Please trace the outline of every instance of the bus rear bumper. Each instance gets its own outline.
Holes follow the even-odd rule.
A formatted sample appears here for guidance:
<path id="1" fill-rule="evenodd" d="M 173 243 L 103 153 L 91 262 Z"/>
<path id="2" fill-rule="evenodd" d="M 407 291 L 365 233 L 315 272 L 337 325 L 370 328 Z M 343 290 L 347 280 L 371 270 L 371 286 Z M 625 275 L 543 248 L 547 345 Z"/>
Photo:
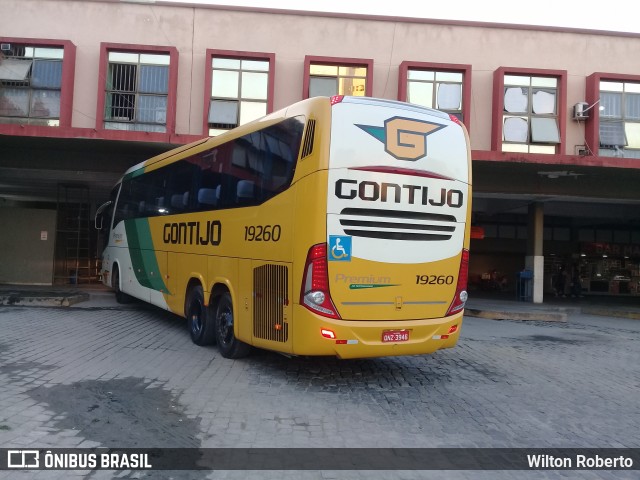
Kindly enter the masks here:
<path id="1" fill-rule="evenodd" d="M 297 303 L 294 307 L 294 316 L 297 320 L 293 330 L 293 355 L 334 355 L 342 359 L 393 356 L 428 354 L 441 349 L 454 347 L 458 341 L 463 318 L 463 311 L 448 317 L 432 319 L 421 319 L 401 321 L 355 321 L 330 319 L 313 314 Z M 393 338 L 401 339 L 394 342 Z"/>

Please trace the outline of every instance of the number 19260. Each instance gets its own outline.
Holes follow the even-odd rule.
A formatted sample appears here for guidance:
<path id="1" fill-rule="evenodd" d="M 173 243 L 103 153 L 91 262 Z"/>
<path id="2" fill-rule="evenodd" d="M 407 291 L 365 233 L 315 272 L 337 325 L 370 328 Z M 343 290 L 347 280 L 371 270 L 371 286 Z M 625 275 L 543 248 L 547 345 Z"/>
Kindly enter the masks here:
<path id="1" fill-rule="evenodd" d="M 446 276 L 444 275 L 416 275 L 416 284 L 421 285 L 451 285 L 454 281 L 454 277 L 451 275 Z"/>
<path id="2" fill-rule="evenodd" d="M 250 241 L 279 242 L 281 235 L 281 226 L 276 224 L 277 225 L 269 225 L 245 226 L 245 230 L 244 241 Z"/>

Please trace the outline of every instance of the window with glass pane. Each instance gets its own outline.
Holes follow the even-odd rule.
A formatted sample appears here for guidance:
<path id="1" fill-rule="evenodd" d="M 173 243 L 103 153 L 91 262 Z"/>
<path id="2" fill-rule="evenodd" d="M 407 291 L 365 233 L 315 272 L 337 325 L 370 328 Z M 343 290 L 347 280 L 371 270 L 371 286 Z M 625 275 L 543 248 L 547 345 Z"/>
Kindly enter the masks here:
<path id="1" fill-rule="evenodd" d="M 463 72 L 452 72 L 417 69 L 409 69 L 407 73 L 407 101 L 419 105 L 444 111 L 453 115 L 462 120 L 463 114 L 462 110 Z"/>
<path id="2" fill-rule="evenodd" d="M 211 66 L 212 70 L 211 93 L 208 118 L 209 135 L 214 136 L 261 117 L 267 114 L 269 74 L 269 60 L 213 57 Z"/>
<path id="3" fill-rule="evenodd" d="M 509 152 L 536 153 L 545 153 L 552 154 L 556 152 L 556 145 L 560 143 L 560 137 L 557 108 L 558 86 L 558 78 L 512 75 L 504 75 L 503 108 L 502 151 Z"/>
<path id="4" fill-rule="evenodd" d="M 631 158 L 640 158 L 640 83 L 611 81 L 600 81 L 600 93 L 599 116 L 600 121 L 599 134 L 599 154 L 605 156 L 611 156 Z"/>
<path id="5" fill-rule="evenodd" d="M 322 96 L 344 95 L 355 96 L 365 96 L 366 90 L 366 86 L 367 68 L 362 66 L 337 65 L 311 64 L 309 74 L 309 97 Z"/>
<path id="6" fill-rule="evenodd" d="M 108 55 L 108 62 L 104 119 L 106 129 L 137 131 L 160 132 L 166 132 L 166 122 L 169 76 L 169 68 L 170 58 L 169 54 L 135 53 L 110 51 Z"/>
<path id="7" fill-rule="evenodd" d="M 29 45 L 9 43 L 9 50 L 3 50 L 3 55 L 0 59 L 0 123 L 10 123 L 49 126 L 59 126 L 60 110 L 60 97 L 62 81 L 62 63 L 65 50 L 61 47 L 42 47 Z"/>

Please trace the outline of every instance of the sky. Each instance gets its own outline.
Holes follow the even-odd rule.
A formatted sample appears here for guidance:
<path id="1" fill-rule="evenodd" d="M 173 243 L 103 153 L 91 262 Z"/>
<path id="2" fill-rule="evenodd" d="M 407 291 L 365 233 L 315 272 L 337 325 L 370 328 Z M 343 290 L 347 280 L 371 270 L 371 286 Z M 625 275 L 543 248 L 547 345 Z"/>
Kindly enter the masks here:
<path id="1" fill-rule="evenodd" d="M 577 28 L 622 32 L 640 33 L 640 22 L 635 14 L 638 2 L 631 0 L 608 0 L 602 4 L 595 2 L 583 2 L 572 0 L 538 0 L 531 2 L 508 0 L 395 0 L 382 1 L 378 0 L 318 0 L 314 1 L 290 0 L 169 0 L 173 2 L 211 4 L 314 11 L 349 13 L 439 19 L 550 26 Z M 136 0 L 142 2 L 153 3 L 153 0 Z M 155 0 L 156 4 L 164 0 Z"/>

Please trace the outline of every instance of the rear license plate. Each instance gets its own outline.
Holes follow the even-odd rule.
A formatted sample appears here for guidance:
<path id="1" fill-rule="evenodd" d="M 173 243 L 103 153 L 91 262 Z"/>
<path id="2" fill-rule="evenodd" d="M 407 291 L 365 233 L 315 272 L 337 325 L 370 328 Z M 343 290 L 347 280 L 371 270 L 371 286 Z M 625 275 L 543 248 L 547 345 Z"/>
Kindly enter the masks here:
<path id="1" fill-rule="evenodd" d="M 404 342 L 409 340 L 409 330 L 386 330 L 382 332 L 382 343 L 397 342 Z"/>

